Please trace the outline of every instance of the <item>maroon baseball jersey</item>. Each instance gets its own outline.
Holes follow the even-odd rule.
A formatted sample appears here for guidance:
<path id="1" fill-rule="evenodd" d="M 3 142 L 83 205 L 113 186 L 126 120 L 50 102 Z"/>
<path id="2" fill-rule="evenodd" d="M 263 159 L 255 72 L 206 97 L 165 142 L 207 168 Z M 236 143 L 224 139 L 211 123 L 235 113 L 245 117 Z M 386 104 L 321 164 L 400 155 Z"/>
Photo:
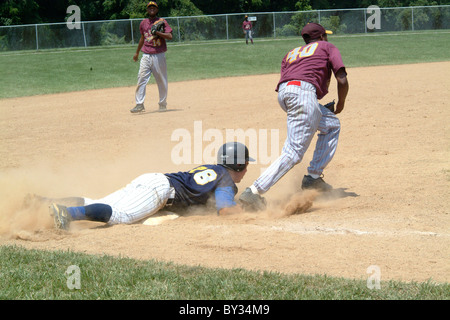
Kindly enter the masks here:
<path id="1" fill-rule="evenodd" d="M 247 30 L 251 30 L 252 28 L 252 23 L 249 21 L 244 21 L 242 25 L 242 29 Z"/>
<path id="2" fill-rule="evenodd" d="M 155 17 L 155 18 L 151 20 L 149 19 L 145 19 L 141 22 L 140 27 L 140 32 L 144 37 L 144 44 L 141 50 L 143 53 L 152 54 L 162 53 L 167 51 L 167 47 L 165 39 L 157 36 L 153 36 L 151 33 L 151 29 L 152 25 L 160 19 L 159 17 Z M 163 32 L 168 33 L 172 32 L 172 29 L 165 19 L 164 21 L 165 27 Z"/>
<path id="3" fill-rule="evenodd" d="M 278 92 L 279 85 L 284 82 L 291 80 L 302 80 L 310 83 L 315 86 L 318 100 L 322 98 L 327 94 L 332 72 L 335 74 L 340 69 L 345 67 L 340 53 L 336 46 L 326 41 L 317 41 L 301 47 L 296 48 L 290 51 L 284 58 L 281 65 L 281 77 L 276 89 Z"/>

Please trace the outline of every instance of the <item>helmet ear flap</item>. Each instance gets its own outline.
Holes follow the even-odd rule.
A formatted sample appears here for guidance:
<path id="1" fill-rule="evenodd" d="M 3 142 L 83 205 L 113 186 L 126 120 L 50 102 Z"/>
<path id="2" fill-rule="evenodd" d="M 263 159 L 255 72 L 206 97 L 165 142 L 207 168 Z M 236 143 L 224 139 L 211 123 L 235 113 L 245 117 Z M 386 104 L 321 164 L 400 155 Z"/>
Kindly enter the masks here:
<path id="1" fill-rule="evenodd" d="M 244 170 L 247 166 L 246 164 L 233 164 L 231 169 L 237 172 L 240 172 Z"/>

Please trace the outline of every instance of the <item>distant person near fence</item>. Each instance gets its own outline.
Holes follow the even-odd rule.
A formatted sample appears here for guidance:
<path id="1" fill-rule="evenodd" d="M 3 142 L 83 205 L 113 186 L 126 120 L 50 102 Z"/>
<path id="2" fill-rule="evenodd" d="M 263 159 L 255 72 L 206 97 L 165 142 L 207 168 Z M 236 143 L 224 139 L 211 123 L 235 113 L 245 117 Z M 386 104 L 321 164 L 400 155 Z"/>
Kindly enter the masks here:
<path id="1" fill-rule="evenodd" d="M 246 43 L 248 46 L 248 41 L 250 38 L 252 45 L 253 43 L 253 39 L 252 35 L 253 27 L 252 22 L 248 20 L 248 16 L 246 15 L 242 24 L 242 26 L 243 32 L 245 36 Z"/>
<path id="2" fill-rule="evenodd" d="M 147 5 L 147 13 L 149 18 L 143 20 L 140 25 L 140 30 L 141 36 L 136 53 L 133 57 L 133 61 L 137 62 L 141 49 L 143 53 L 140 63 L 140 67 L 138 75 L 138 82 L 135 95 L 136 105 L 130 112 L 137 113 L 145 111 L 144 102 L 146 95 L 146 86 L 153 72 L 159 91 L 159 111 L 167 111 L 167 105 L 168 82 L 167 73 L 167 69 L 165 53 L 167 50 L 166 40 L 172 40 L 172 29 L 165 19 L 157 17 L 158 7 L 157 2 L 151 1 Z"/>

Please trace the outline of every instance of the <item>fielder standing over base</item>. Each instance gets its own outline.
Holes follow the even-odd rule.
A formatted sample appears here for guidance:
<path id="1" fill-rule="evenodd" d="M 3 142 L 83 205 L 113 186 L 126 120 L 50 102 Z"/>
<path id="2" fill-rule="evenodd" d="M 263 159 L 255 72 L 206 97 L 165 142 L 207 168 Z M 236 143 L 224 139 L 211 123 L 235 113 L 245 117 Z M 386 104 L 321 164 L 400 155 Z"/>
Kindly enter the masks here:
<path id="1" fill-rule="evenodd" d="M 322 172 L 332 159 L 336 151 L 340 129 L 340 122 L 336 115 L 343 110 L 349 87 L 346 70 L 340 53 L 336 46 L 328 42 L 327 35 L 332 33 L 316 23 L 309 23 L 303 28 L 301 34 L 307 45 L 295 48 L 286 54 L 281 65 L 281 76 L 276 89 L 280 106 L 287 114 L 287 137 L 281 154 L 261 175 L 253 184 L 242 193 L 240 200 L 255 210 L 264 209 L 265 205 L 262 201 L 261 195 L 265 193 L 291 169 L 301 161 L 313 138 L 315 132 L 319 131 L 318 138 L 312 161 L 308 169 L 308 174 L 303 177 L 301 189 L 317 189 L 321 191 L 328 191 L 333 188 L 322 179 Z M 334 112 L 320 104 L 318 100 L 323 98 L 327 94 L 332 72 L 337 80 L 338 101 Z"/>
<path id="2" fill-rule="evenodd" d="M 140 30 L 141 36 L 136 53 L 133 57 L 133 61 L 137 62 L 141 49 L 143 53 L 140 63 L 140 67 L 138 75 L 138 81 L 135 94 L 136 106 L 129 112 L 136 113 L 145 111 L 144 102 L 146 95 L 146 86 L 152 74 L 154 75 L 159 91 L 159 111 L 167 111 L 167 105 L 168 82 L 167 73 L 167 69 L 165 53 L 167 50 L 166 40 L 172 40 L 172 29 L 165 19 L 157 17 L 159 9 L 156 1 L 150 1 L 147 5 L 147 13 L 149 18 L 142 21 L 140 25 Z"/>

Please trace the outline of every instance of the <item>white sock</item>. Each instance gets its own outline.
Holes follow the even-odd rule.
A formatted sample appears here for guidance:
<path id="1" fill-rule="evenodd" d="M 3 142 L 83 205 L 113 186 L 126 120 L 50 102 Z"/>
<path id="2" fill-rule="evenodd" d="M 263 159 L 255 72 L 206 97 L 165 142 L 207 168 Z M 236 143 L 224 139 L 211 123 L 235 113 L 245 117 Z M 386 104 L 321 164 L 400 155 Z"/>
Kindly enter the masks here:
<path id="1" fill-rule="evenodd" d="M 253 185 L 250 186 L 251 191 L 255 194 L 259 194 L 259 193 L 255 186 Z"/>
<path id="2" fill-rule="evenodd" d="M 320 176 L 321 175 L 312 174 L 308 174 L 314 179 L 318 179 Z"/>

